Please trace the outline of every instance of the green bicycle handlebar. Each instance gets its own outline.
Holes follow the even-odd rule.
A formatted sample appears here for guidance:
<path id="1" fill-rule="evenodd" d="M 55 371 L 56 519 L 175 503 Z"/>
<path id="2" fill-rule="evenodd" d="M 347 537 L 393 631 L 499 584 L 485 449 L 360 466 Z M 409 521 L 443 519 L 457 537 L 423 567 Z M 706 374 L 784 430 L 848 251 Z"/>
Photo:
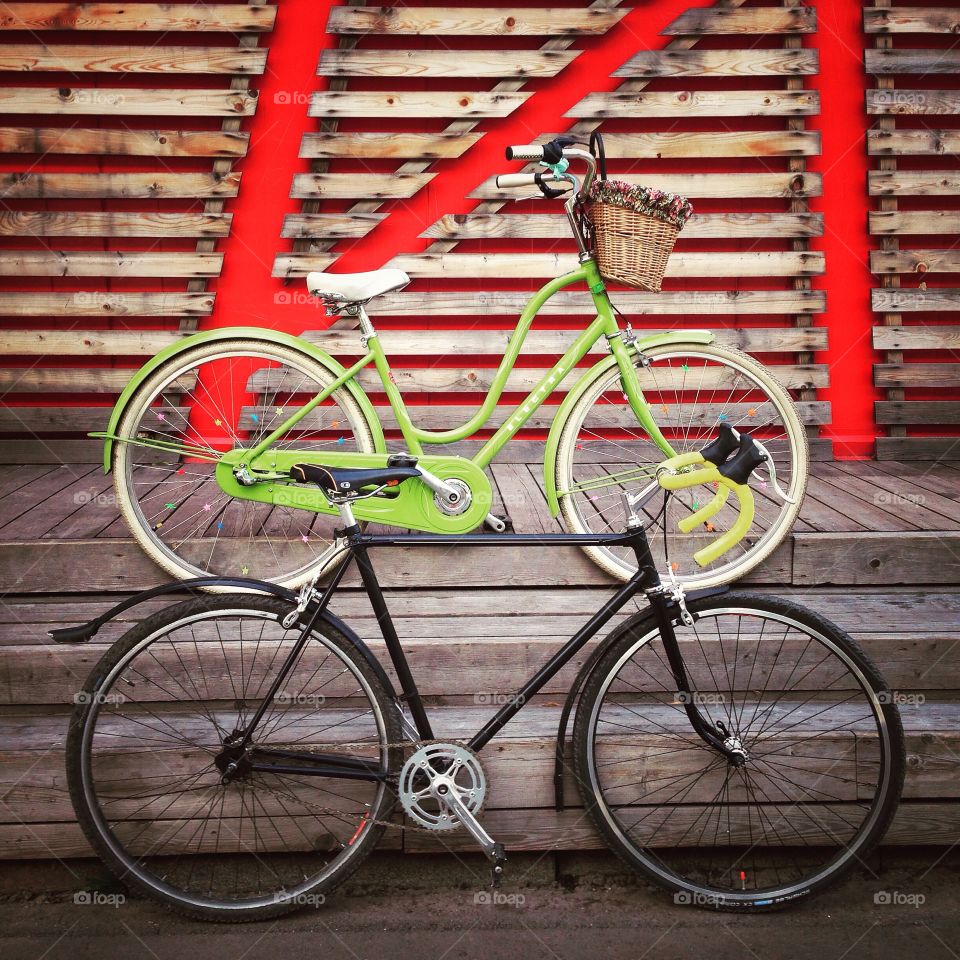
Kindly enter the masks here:
<path id="1" fill-rule="evenodd" d="M 703 567 L 714 561 L 746 536 L 753 521 L 755 513 L 754 497 L 748 485 L 740 484 L 723 476 L 715 465 L 704 460 L 701 452 L 688 452 L 666 460 L 660 466 L 657 477 L 658 482 L 663 489 L 671 491 L 712 483 L 717 486 L 717 492 L 710 502 L 677 523 L 681 532 L 688 533 L 711 518 L 724 506 L 732 490 L 739 504 L 739 515 L 732 527 L 713 542 L 695 553 L 693 558 L 699 566 Z M 676 471 L 700 464 L 707 464 L 703 469 L 681 473 Z"/>

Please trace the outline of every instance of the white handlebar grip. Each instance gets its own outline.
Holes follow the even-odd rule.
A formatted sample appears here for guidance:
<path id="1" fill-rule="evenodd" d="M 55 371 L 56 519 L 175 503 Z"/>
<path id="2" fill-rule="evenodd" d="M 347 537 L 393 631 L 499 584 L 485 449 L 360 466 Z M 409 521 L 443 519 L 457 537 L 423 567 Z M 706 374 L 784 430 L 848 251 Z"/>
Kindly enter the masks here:
<path id="1" fill-rule="evenodd" d="M 506 148 L 506 159 L 509 161 L 515 160 L 530 161 L 539 161 L 543 159 L 543 145 L 531 144 L 530 145 L 512 146 Z"/>
<path id="2" fill-rule="evenodd" d="M 536 186 L 535 180 L 536 174 L 532 173 L 511 173 L 496 176 L 496 186 L 500 189 L 516 187 Z"/>

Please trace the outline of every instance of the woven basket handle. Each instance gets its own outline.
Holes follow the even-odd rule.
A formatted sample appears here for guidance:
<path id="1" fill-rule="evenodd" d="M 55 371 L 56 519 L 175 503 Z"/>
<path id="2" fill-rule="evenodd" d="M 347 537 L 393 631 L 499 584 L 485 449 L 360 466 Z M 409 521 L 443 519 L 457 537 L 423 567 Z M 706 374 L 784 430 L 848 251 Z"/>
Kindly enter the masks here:
<path id="1" fill-rule="evenodd" d="M 599 178 L 602 182 L 607 180 L 607 174 L 605 150 L 602 136 L 598 130 L 594 130 L 590 135 L 589 146 L 590 153 L 598 160 Z"/>

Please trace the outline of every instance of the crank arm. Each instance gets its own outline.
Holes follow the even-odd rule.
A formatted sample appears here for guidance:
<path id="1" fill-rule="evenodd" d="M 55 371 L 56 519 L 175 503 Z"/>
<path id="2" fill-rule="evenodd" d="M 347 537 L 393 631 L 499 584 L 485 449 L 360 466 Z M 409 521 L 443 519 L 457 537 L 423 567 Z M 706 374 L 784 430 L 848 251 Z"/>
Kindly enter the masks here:
<path id="1" fill-rule="evenodd" d="M 443 803 L 475 839 L 492 865 L 492 885 L 497 886 L 502 878 L 503 872 L 503 864 L 506 860 L 506 852 L 502 844 L 493 840 L 462 801 L 453 789 L 438 797 Z"/>

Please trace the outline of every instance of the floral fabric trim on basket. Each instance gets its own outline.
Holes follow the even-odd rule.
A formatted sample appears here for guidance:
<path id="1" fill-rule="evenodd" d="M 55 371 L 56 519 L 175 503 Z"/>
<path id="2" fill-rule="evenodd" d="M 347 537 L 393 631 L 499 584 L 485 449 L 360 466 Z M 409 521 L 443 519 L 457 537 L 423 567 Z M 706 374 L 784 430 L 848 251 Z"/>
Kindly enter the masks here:
<path id="1" fill-rule="evenodd" d="M 693 206 L 687 198 L 676 194 L 663 192 L 654 188 L 631 184 L 618 180 L 598 180 L 591 184 L 589 195 L 591 201 L 606 203 L 642 214 L 651 216 L 676 226 L 678 230 L 682 229 L 693 212 Z"/>

